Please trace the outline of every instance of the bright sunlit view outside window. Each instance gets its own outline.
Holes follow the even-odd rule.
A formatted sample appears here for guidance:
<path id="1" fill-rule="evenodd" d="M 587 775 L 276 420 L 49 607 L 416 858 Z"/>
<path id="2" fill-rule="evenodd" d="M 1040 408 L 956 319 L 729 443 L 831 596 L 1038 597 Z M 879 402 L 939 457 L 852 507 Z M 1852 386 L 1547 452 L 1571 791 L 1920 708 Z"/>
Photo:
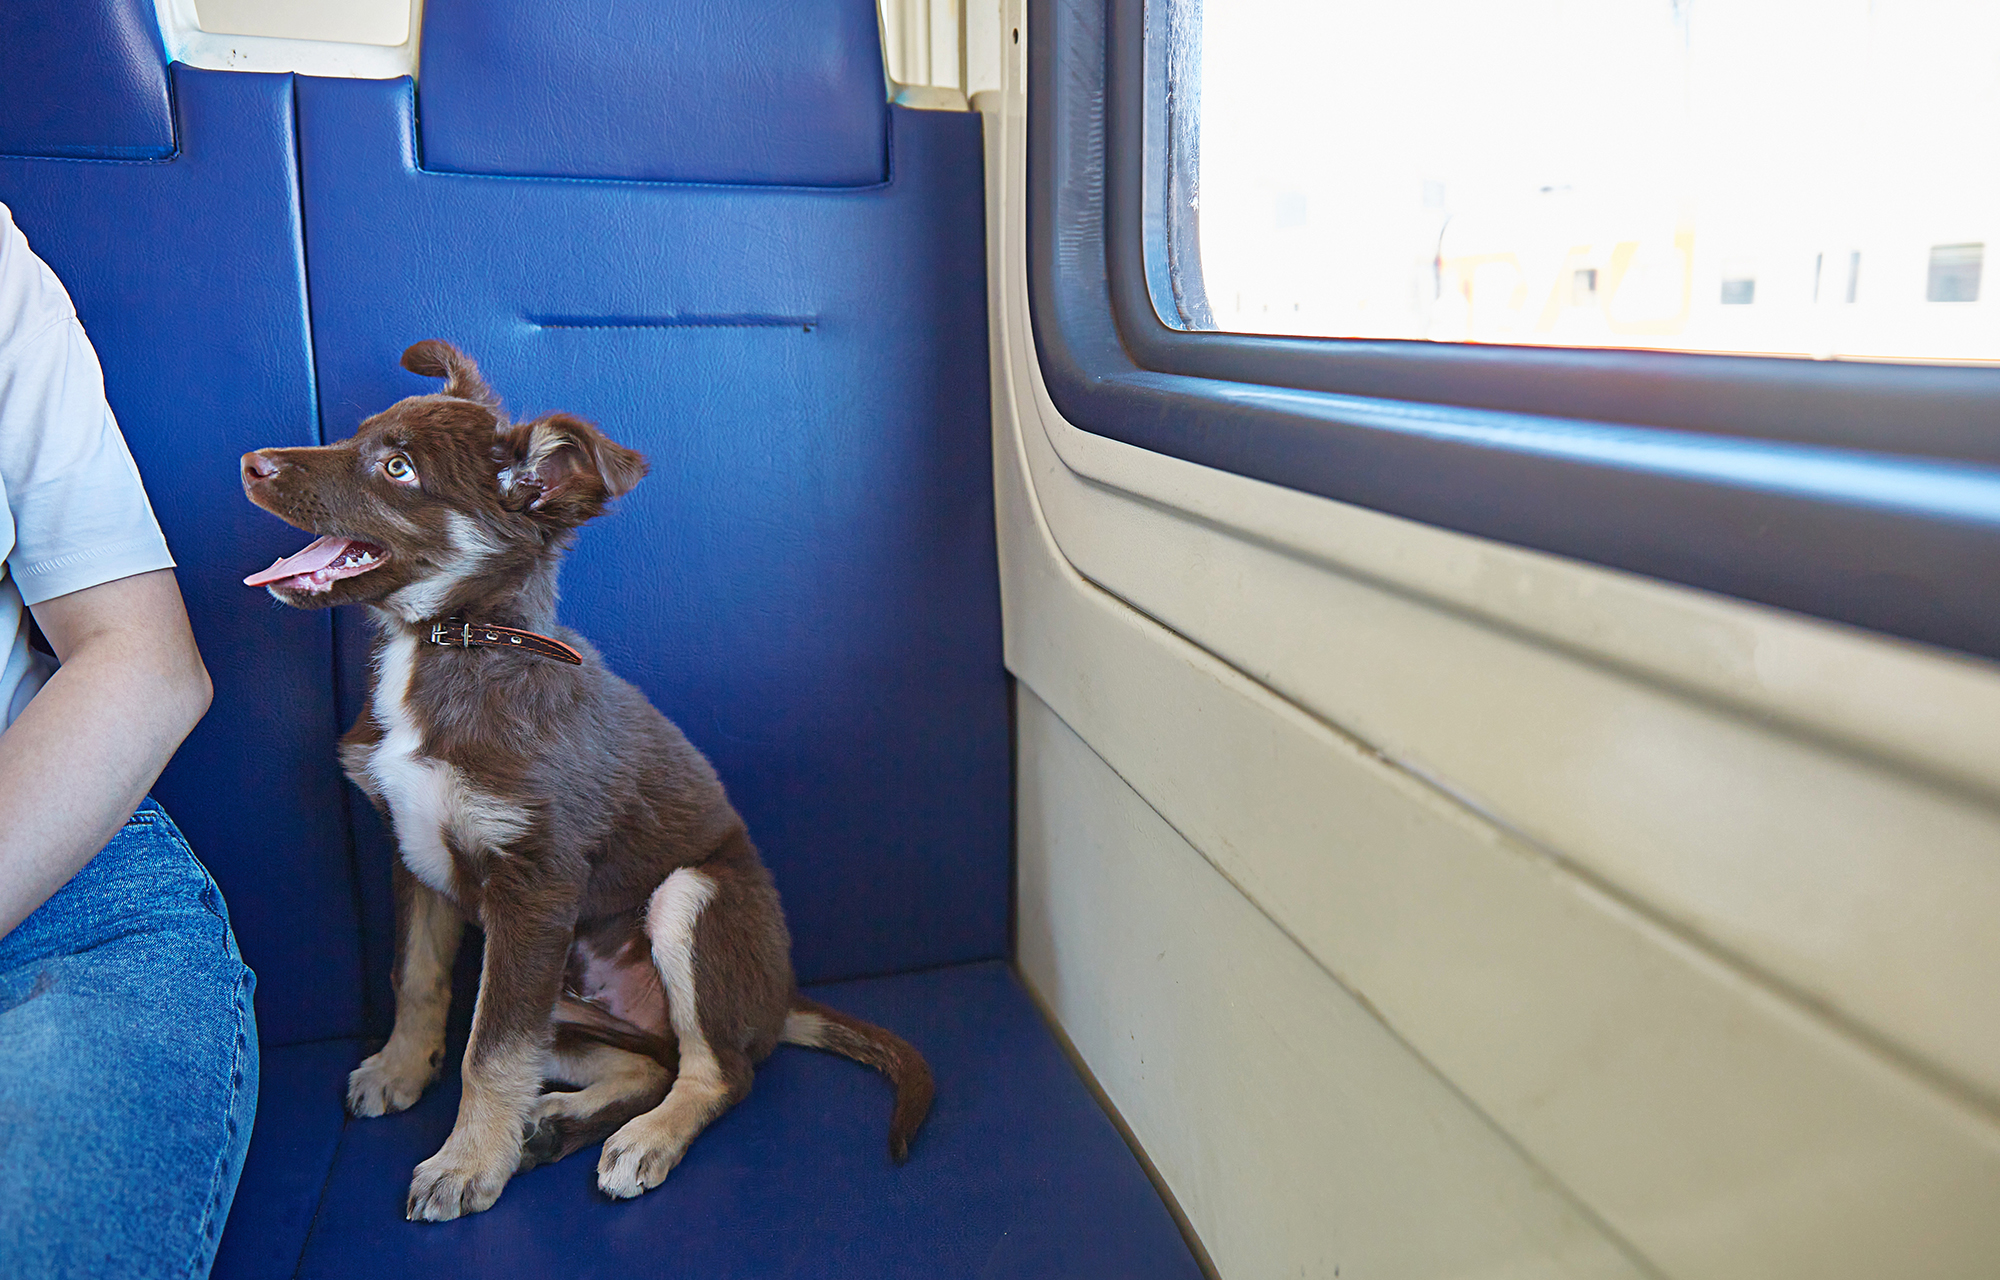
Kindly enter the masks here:
<path id="1" fill-rule="evenodd" d="M 1685 350 L 1908 361 L 2000 361 L 2000 285 L 1984 267 L 2000 241 L 2000 3 L 1926 0 L 1177 0 L 1193 53 L 1177 61 L 1177 92 L 1200 122 L 1191 198 L 1208 313 L 1188 312 L 1194 326 L 1255 333 Z"/>

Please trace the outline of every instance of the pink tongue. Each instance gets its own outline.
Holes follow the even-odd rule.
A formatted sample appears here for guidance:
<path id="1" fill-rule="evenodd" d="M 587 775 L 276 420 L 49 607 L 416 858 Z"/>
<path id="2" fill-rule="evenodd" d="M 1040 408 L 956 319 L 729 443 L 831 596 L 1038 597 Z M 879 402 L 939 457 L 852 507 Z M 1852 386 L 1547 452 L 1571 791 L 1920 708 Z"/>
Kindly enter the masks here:
<path id="1" fill-rule="evenodd" d="M 246 586 L 255 587 L 302 574 L 309 574 L 333 563 L 346 553 L 351 544 L 351 539 L 341 536 L 329 535 L 318 539 L 294 555 L 279 560 L 265 570 L 252 574 L 243 580 Z"/>

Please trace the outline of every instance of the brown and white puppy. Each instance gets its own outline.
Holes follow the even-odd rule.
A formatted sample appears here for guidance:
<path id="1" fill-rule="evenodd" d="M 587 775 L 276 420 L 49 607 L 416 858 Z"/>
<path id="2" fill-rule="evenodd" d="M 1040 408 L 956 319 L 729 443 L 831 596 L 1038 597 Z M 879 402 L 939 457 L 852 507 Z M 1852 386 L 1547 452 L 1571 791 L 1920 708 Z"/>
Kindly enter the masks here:
<path id="1" fill-rule="evenodd" d="M 405 369 L 446 380 L 441 393 L 408 398 L 363 423 L 354 437 L 331 446 L 259 450 L 242 456 L 243 487 L 253 502 L 320 540 L 248 580 L 295 608 L 365 603 L 377 624 L 368 705 L 339 746 L 345 773 L 387 817 L 398 843 L 396 1013 L 392 1037 L 349 1076 L 348 1109 L 362 1117 L 409 1108 L 435 1076 L 442 1061 L 452 962 L 467 917 L 484 928 L 486 943 L 456 1125 L 442 1149 L 416 1167 L 406 1206 L 410 1220 L 440 1221 L 490 1208 L 513 1173 L 603 1140 L 597 1183 L 611 1197 L 634 1197 L 662 1182 L 700 1131 L 749 1090 L 753 1067 L 781 1041 L 831 1050 L 881 1069 L 896 1086 L 888 1148 L 899 1163 L 931 1104 L 932 1080 L 922 1056 L 894 1034 L 804 999 L 794 985 L 786 926 L 772 881 L 708 760 L 555 614 L 558 562 L 574 531 L 646 474 L 646 460 L 570 415 L 510 423 L 473 362 L 445 341 L 425 340 L 403 353 Z M 514 649 L 444 647 L 431 641 L 433 624 L 447 616 L 554 636 L 583 655 L 580 667 Z"/>

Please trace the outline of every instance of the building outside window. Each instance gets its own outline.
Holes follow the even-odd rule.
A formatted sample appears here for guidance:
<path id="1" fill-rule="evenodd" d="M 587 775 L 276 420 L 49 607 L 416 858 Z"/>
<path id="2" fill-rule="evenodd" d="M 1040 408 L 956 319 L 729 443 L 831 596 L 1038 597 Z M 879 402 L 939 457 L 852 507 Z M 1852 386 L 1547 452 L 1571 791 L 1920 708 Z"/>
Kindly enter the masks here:
<path id="1" fill-rule="evenodd" d="M 1935 245 L 1930 251 L 1926 300 L 1932 302 L 1973 302 L 1978 301 L 1983 263 L 1983 243 Z"/>

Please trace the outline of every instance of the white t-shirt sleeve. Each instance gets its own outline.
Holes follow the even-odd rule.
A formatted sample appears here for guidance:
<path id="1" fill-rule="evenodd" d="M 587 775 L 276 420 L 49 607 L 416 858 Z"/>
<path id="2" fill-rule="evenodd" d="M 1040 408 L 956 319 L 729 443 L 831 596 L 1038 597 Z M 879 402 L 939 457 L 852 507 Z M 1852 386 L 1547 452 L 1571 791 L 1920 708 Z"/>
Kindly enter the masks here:
<path id="1" fill-rule="evenodd" d="M 4 207 L 0 205 L 0 491 L 14 530 L 4 561 L 26 604 L 33 605 L 83 588 L 174 565 L 137 470 L 105 398 L 100 366 L 60 282 L 32 252 Z"/>

